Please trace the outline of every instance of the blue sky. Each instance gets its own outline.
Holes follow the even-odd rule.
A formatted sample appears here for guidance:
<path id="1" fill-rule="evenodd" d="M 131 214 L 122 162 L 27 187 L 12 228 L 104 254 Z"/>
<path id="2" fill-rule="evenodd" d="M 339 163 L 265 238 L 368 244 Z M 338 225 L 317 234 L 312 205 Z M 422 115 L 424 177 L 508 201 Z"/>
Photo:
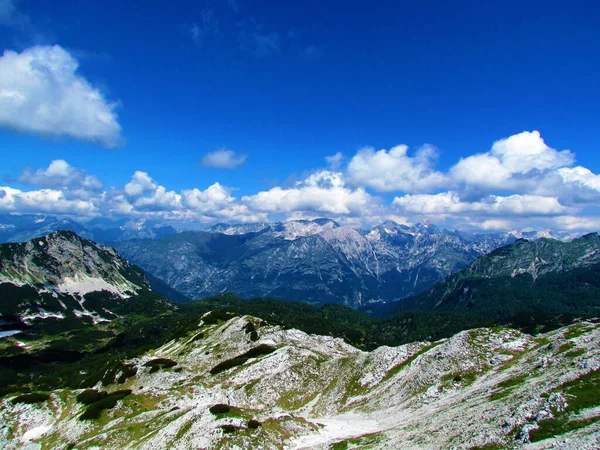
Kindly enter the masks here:
<path id="1" fill-rule="evenodd" d="M 584 231 L 600 229 L 596 205 L 600 199 L 600 171 L 597 148 L 599 128 L 600 8 L 594 2 L 484 1 L 363 2 L 183 1 L 0 1 L 0 143 L 1 153 L 0 210 L 15 213 L 55 213 L 87 219 L 95 216 L 161 219 L 195 227 L 211 223 L 328 216 L 359 227 L 390 218 L 404 223 L 427 219 L 451 227 L 493 229 L 535 227 Z"/>

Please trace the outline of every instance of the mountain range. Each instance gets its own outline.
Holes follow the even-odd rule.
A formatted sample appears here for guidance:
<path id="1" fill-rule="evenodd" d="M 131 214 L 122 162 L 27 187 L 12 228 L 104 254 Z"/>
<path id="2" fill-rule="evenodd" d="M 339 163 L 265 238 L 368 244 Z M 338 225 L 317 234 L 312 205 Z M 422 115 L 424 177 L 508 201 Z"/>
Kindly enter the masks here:
<path id="1" fill-rule="evenodd" d="M 0 216 L 0 239 L 10 241 L 47 234 L 52 229 L 69 229 L 82 236 L 116 248 L 122 256 L 143 269 L 156 290 L 174 301 L 200 298 L 228 291 L 244 297 L 269 297 L 310 302 L 315 304 L 336 303 L 366 309 L 375 304 L 393 302 L 424 292 L 450 275 L 459 271 L 490 251 L 523 238 L 554 237 L 567 241 L 571 236 L 546 232 L 528 231 L 501 233 L 470 233 L 440 229 L 429 223 L 419 223 L 409 226 L 388 221 L 365 231 L 343 226 L 330 219 L 298 220 L 280 223 L 218 224 L 201 231 L 177 231 L 173 227 L 158 222 L 138 221 L 113 221 L 95 218 L 83 225 L 67 218 L 5 215 Z"/>
<path id="2" fill-rule="evenodd" d="M 124 257 L 189 298 L 199 298 L 227 291 L 234 292 L 244 297 L 270 297 L 305 301 L 313 303 L 338 303 L 354 307 L 403 299 L 428 289 L 451 274 L 466 267 L 477 258 L 501 246 L 513 242 L 522 236 L 517 233 L 473 234 L 438 229 L 432 224 L 422 223 L 408 226 L 389 221 L 367 230 L 358 230 L 327 219 L 302 220 L 271 224 L 229 225 L 216 225 L 204 231 L 190 231 L 164 236 L 158 239 L 136 239 L 112 243 Z"/>
<path id="3" fill-rule="evenodd" d="M 388 306 L 402 308 L 386 318 L 374 318 L 342 305 L 314 305 L 265 299 L 243 299 L 226 294 L 174 306 L 154 291 L 150 279 L 112 249 L 67 231 L 56 231 L 23 243 L 0 244 L 0 325 L 24 332 L 0 339 L 0 448 L 282 448 L 315 449 L 368 448 L 458 448 L 596 448 L 600 442 L 599 324 L 593 318 L 600 306 L 600 237 L 594 233 L 566 242 L 545 238 L 530 241 L 521 239 L 487 253 L 420 294 Z M 257 231 L 227 230 L 175 233 L 156 239 L 129 240 L 121 244 L 147 244 L 157 260 L 184 261 L 196 252 L 224 267 L 269 248 L 276 256 L 281 248 L 317 262 L 324 251 L 356 248 L 357 239 L 373 248 L 416 248 L 415 259 L 432 250 L 436 261 L 449 262 L 465 248 L 485 248 L 491 241 L 464 238 L 423 223 L 411 228 L 388 222 L 361 234 L 324 219 L 318 222 L 269 225 Z M 151 247 L 174 241 L 171 255 Z M 514 328 L 517 321 L 530 330 L 531 335 Z M 588 318 L 572 322 L 572 313 Z"/>

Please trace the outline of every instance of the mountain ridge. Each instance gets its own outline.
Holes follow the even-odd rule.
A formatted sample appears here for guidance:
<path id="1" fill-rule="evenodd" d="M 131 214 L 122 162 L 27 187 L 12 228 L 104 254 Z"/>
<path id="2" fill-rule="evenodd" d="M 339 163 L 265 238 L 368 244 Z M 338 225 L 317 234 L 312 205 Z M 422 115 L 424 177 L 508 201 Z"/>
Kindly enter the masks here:
<path id="1" fill-rule="evenodd" d="M 150 311 L 169 308 L 168 302 L 152 292 L 149 284 L 143 273 L 118 255 L 114 249 L 102 246 L 79 236 L 72 231 L 62 230 L 21 243 L 0 244 L 0 282 L 1 300 L 0 311 L 2 318 L 20 326 L 46 325 L 48 321 L 59 327 L 61 322 L 68 327 L 107 322 L 135 304 L 134 309 L 146 308 Z M 144 306 L 136 304 L 145 298 L 148 303 Z"/>
<path id="2" fill-rule="evenodd" d="M 0 421 L 11 433 L 0 435 L 0 443 L 8 450 L 32 443 L 52 447 L 63 442 L 81 448 L 100 446 L 114 448 L 286 448 L 321 449 L 362 447 L 384 449 L 402 442 L 404 448 L 522 448 L 548 448 L 566 443 L 577 449 L 594 449 L 600 440 L 599 388 L 600 328 L 596 322 L 580 322 L 536 337 L 500 327 L 472 329 L 435 342 L 417 342 L 397 347 L 382 347 L 365 353 L 337 339 L 283 328 L 252 316 L 226 316 L 208 312 L 196 324 L 159 347 L 123 361 L 128 373 L 108 369 L 93 390 L 70 388 L 27 396 L 11 394 L 1 400 Z M 56 407 L 65 413 L 57 416 Z"/>
<path id="3" fill-rule="evenodd" d="M 440 310 L 464 313 L 485 314 L 495 311 L 498 316 L 506 316 L 522 310 L 528 311 L 563 312 L 588 315 L 600 315 L 600 236 L 596 233 L 590 233 L 567 243 L 543 237 L 535 241 L 521 240 L 495 250 L 473 262 L 470 266 L 452 275 L 428 291 L 416 296 L 403 304 L 398 303 L 398 310 Z"/>

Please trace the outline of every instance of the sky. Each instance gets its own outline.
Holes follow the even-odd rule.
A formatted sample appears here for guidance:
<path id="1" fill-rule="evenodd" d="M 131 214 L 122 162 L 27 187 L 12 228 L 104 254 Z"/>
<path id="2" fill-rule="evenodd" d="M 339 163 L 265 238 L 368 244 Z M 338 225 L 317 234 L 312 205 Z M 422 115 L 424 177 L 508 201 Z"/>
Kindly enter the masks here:
<path id="1" fill-rule="evenodd" d="M 65 215 L 85 222 L 93 217 L 160 220 L 184 228 L 199 228 L 219 222 L 249 222 L 327 217 L 355 227 L 367 227 L 389 219 L 405 224 L 426 220 L 450 228 L 490 231 L 531 228 L 581 232 L 600 230 L 600 80 L 600 5 L 590 1 L 382 1 L 377 2 L 232 0 L 160 1 L 0 0 L 0 213 Z"/>

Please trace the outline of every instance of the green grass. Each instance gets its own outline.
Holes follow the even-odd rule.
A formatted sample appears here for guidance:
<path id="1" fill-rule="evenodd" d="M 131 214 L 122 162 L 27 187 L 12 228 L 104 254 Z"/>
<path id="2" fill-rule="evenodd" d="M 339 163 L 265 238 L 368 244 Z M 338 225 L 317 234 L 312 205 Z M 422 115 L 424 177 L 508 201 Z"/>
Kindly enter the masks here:
<path id="1" fill-rule="evenodd" d="M 118 401 L 126 397 L 133 392 L 130 390 L 120 390 L 111 393 L 99 400 L 88 405 L 86 409 L 83 414 L 78 418 L 82 420 L 98 419 L 101 415 L 104 410 L 112 409 L 116 405 Z"/>
<path id="2" fill-rule="evenodd" d="M 597 417 L 584 420 L 570 421 L 565 417 L 561 417 L 556 419 L 547 419 L 539 422 L 539 428 L 531 430 L 529 433 L 530 442 L 536 442 L 556 436 L 564 434 L 568 432 L 583 428 L 596 422 L 600 421 L 600 417 Z"/>
<path id="3" fill-rule="evenodd" d="M 347 439 L 335 443 L 329 446 L 329 450 L 347 450 L 357 448 L 363 448 L 368 449 L 377 444 L 381 442 L 381 436 L 378 434 L 368 434 L 363 436 Z"/>
<path id="4" fill-rule="evenodd" d="M 497 387 L 498 389 L 493 392 L 490 396 L 490 400 L 498 400 L 506 397 L 512 393 L 515 388 L 523 384 L 529 377 L 525 375 L 510 378 L 498 384 Z"/>
<path id="5" fill-rule="evenodd" d="M 391 368 L 386 374 L 382 380 L 382 382 L 388 381 L 390 379 L 400 372 L 409 365 L 417 358 L 421 355 L 432 349 L 440 344 L 440 342 L 434 342 L 427 345 L 405 360 L 401 363 Z"/>
<path id="6" fill-rule="evenodd" d="M 467 371 L 463 372 L 456 372 L 446 375 L 442 377 L 442 384 L 446 385 L 452 383 L 457 383 L 463 385 L 461 386 L 466 386 L 472 384 L 478 376 L 482 374 L 481 372 L 473 371 Z"/>
<path id="7" fill-rule="evenodd" d="M 580 324 L 576 324 L 571 326 L 570 326 L 564 336 L 567 339 L 572 339 L 580 336 L 586 332 L 588 331 L 588 327 L 584 325 Z"/>
<path id="8" fill-rule="evenodd" d="M 600 371 L 596 370 L 583 375 L 577 379 L 564 383 L 555 390 L 563 393 L 567 399 L 568 406 L 566 410 L 562 411 L 553 411 L 554 417 L 545 419 L 538 422 L 539 428 L 530 431 L 529 435 L 532 442 L 534 442 L 582 428 L 600 420 L 600 416 L 583 420 L 571 420 L 572 415 L 580 412 L 586 409 L 600 406 Z"/>
<path id="9" fill-rule="evenodd" d="M 584 354 L 585 353 L 585 349 L 575 349 L 577 350 L 570 351 L 566 353 L 565 352 L 565 357 L 570 358 L 575 358 Z"/>
<path id="10" fill-rule="evenodd" d="M 211 375 L 215 375 L 234 367 L 242 365 L 250 359 L 269 354 L 275 352 L 278 348 L 265 344 L 261 344 L 251 349 L 245 353 L 228 360 L 222 362 L 213 367 L 210 371 Z"/>
<path id="11" fill-rule="evenodd" d="M 559 353 L 564 353 L 570 350 L 575 347 L 575 343 L 571 342 L 566 342 L 559 347 L 558 352 Z"/>

